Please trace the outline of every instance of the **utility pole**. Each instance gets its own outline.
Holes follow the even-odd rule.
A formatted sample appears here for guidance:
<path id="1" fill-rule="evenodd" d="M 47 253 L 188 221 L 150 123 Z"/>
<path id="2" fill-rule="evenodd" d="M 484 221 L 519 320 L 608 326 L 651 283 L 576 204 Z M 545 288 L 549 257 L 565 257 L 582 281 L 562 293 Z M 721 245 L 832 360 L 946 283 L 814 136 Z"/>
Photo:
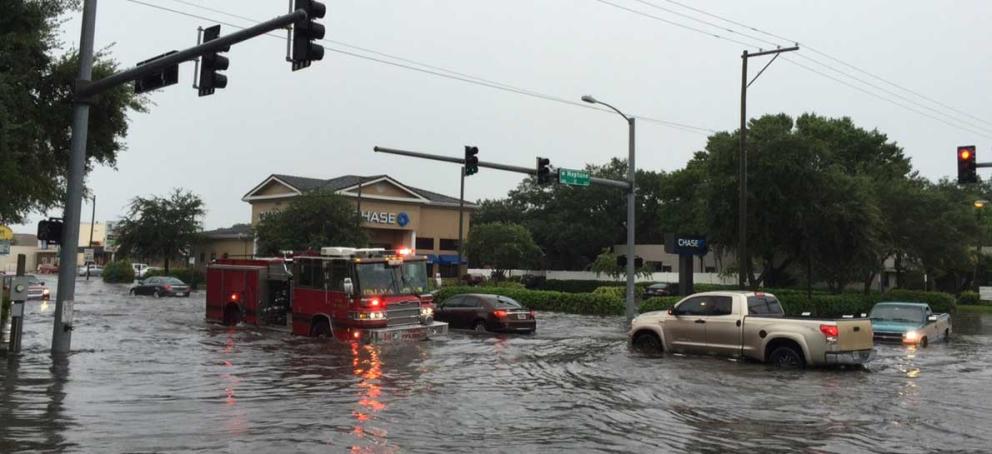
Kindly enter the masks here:
<path id="1" fill-rule="evenodd" d="M 73 308 L 78 250 L 89 113 L 89 105 L 95 96 L 123 84 L 159 74 L 183 62 L 217 52 L 224 52 L 229 46 L 309 19 L 306 11 L 298 9 L 293 12 L 183 50 L 169 53 L 96 81 L 91 82 L 97 0 L 84 0 L 79 56 L 79 74 L 74 91 L 69 163 L 67 181 L 67 194 L 63 218 L 64 224 L 60 249 L 60 258 L 51 354 L 64 355 L 70 352 Z"/>
<path id="2" fill-rule="evenodd" d="M 460 167 L 460 186 L 459 209 L 458 236 L 458 259 L 457 268 L 459 281 L 464 275 L 462 268 L 463 259 L 464 253 L 464 236 L 463 232 L 464 202 L 464 195 L 466 170 L 464 165 Z"/>
<path id="3" fill-rule="evenodd" d="M 739 217 L 738 248 L 737 252 L 738 260 L 739 288 L 747 289 L 751 275 L 750 266 L 750 258 L 747 241 L 747 164 L 746 141 L 746 128 L 747 116 L 746 111 L 747 89 L 770 65 L 781 53 L 799 50 L 798 45 L 792 47 L 751 53 L 746 50 L 741 54 L 742 64 L 741 93 L 740 116 L 738 169 L 739 191 Z M 758 73 L 749 83 L 747 66 L 749 58 L 773 54 L 774 56 Z"/>

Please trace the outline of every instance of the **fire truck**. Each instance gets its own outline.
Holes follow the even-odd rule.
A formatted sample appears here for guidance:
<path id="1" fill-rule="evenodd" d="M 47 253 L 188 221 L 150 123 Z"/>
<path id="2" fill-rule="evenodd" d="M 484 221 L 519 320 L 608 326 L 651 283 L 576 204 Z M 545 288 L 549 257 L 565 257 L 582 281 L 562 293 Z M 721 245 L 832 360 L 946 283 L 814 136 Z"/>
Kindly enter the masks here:
<path id="1" fill-rule="evenodd" d="M 207 268 L 206 319 L 232 326 L 241 323 L 291 332 L 298 335 L 317 337 L 333 337 L 342 341 L 370 343 L 423 339 L 447 334 L 448 324 L 433 320 L 433 296 L 429 291 L 425 257 L 413 255 L 409 250 L 388 251 L 378 248 L 323 247 L 319 253 L 312 252 L 273 258 L 228 258 L 215 260 Z"/>

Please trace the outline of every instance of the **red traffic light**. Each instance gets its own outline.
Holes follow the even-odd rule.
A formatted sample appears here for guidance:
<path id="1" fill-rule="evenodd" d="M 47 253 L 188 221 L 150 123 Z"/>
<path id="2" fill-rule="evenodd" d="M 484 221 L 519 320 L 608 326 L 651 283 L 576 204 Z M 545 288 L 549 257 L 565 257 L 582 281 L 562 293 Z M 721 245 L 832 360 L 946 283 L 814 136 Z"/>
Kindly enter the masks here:
<path id="1" fill-rule="evenodd" d="M 976 156 L 976 146 L 960 146 L 957 148 L 958 180 L 958 184 L 978 183 Z"/>
<path id="2" fill-rule="evenodd" d="M 959 151 L 960 155 L 960 159 L 965 160 L 966 160 L 970 159 L 971 155 L 971 154 L 970 150 L 966 149 L 962 149 Z"/>

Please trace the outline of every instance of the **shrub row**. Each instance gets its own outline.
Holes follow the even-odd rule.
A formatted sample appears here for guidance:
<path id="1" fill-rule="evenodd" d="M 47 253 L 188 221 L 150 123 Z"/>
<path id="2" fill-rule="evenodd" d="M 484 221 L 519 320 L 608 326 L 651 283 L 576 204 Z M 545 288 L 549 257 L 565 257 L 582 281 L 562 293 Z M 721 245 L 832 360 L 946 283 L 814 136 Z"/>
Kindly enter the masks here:
<path id="1" fill-rule="evenodd" d="M 106 265 L 103 270 L 102 275 L 103 281 L 109 283 L 131 283 L 135 280 L 135 275 L 132 267 L 130 263 L 126 261 L 116 261 Z"/>
<path id="2" fill-rule="evenodd" d="M 834 295 L 828 294 L 813 294 L 812 298 L 807 298 L 806 292 L 790 291 L 775 293 L 781 302 L 787 314 L 797 316 L 809 311 L 813 317 L 832 318 L 869 312 L 874 304 L 881 301 L 921 302 L 930 304 L 935 312 L 955 312 L 957 302 L 953 296 L 947 293 L 900 290 L 894 290 L 882 295 L 875 293 L 867 295 L 852 293 Z M 572 293 L 500 287 L 451 287 L 440 290 L 438 301 L 457 294 L 472 293 L 499 294 L 512 298 L 533 309 L 581 314 L 602 315 L 621 315 L 624 309 L 622 294 L 610 288 L 600 288 L 590 293 Z M 653 297 L 641 302 L 639 311 L 644 312 L 668 309 L 681 299 L 679 297 Z"/>
<path id="3" fill-rule="evenodd" d="M 546 280 L 535 289 L 572 293 L 593 293 L 597 288 L 604 287 L 623 287 L 627 284 L 623 281 L 578 280 L 577 280 Z M 654 283 L 655 282 L 639 282 L 634 285 L 641 290 Z"/>

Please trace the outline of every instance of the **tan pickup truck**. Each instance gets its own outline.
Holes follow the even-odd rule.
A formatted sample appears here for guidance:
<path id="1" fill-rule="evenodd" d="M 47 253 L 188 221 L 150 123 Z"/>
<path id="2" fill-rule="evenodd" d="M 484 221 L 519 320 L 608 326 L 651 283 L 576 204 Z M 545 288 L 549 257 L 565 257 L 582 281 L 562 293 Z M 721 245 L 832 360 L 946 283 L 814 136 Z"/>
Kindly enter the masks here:
<path id="1" fill-rule="evenodd" d="M 779 301 L 772 294 L 746 291 L 722 291 L 696 294 L 686 297 L 669 310 L 643 313 L 632 321 L 629 337 L 633 347 L 646 350 L 745 357 L 783 367 L 801 368 L 806 366 L 859 365 L 868 362 L 874 354 L 871 322 L 867 319 L 824 320 L 807 318 L 787 318 Z"/>

